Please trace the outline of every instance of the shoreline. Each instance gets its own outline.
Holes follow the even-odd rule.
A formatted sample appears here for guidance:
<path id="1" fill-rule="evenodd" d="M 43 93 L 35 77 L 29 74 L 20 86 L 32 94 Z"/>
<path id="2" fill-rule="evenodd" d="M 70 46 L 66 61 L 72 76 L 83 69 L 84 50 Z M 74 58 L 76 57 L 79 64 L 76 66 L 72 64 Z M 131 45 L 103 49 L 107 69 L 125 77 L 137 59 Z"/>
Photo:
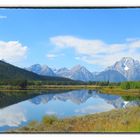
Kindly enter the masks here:
<path id="1" fill-rule="evenodd" d="M 21 128 L 18 128 L 14 130 L 11 131 L 13 132 L 20 133 L 24 132 L 33 133 L 44 132 L 42 133 L 53 132 L 63 132 L 61 133 L 68 132 L 81 132 L 79 133 L 86 132 L 131 132 L 132 130 L 135 132 L 140 132 L 140 121 L 139 117 L 140 113 L 140 107 L 128 107 L 130 108 L 118 109 L 106 112 L 92 114 L 88 115 L 73 117 L 71 117 L 63 119 L 58 119 L 57 117 L 53 116 L 45 116 L 42 120 L 41 122 L 33 121 L 31 122 L 27 125 Z M 66 92 L 73 90 L 84 90 L 82 89 L 89 90 L 97 90 L 103 94 L 110 94 L 124 96 L 135 97 L 139 99 L 140 95 L 140 90 L 138 89 L 132 89 L 124 90 L 117 86 L 102 86 L 82 85 L 74 85 L 76 86 L 70 85 L 44 85 L 42 86 L 30 86 L 25 90 L 14 90 L 16 89 L 8 90 L 11 92 L 7 93 L 8 94 L 13 97 L 12 92 L 16 91 L 25 95 L 23 92 L 27 93 L 28 96 L 30 93 L 37 92 L 34 94 L 38 95 L 42 93 L 43 91 L 49 94 L 49 93 L 54 92 L 62 93 L 62 91 Z M 135 122 L 136 124 L 134 129 L 133 122 L 133 120 L 137 122 Z M 0 91 L 1 93 L 6 94 L 6 93 L 4 89 L 2 92 Z"/>
<path id="2" fill-rule="evenodd" d="M 114 110 L 106 112 L 99 113 L 81 116 L 67 118 L 61 119 L 56 118 L 58 117 L 52 116 L 45 116 L 42 120 L 41 122 L 35 121 L 30 122 L 29 124 L 20 128 L 18 128 L 14 130 L 8 131 L 11 133 L 28 133 L 26 132 L 31 133 L 56 133 L 54 132 L 61 133 L 66 133 L 66 132 L 70 133 L 74 132 L 75 133 L 82 133 L 86 132 L 90 133 L 94 133 L 99 132 L 97 133 L 106 132 L 140 132 L 140 117 L 139 119 L 140 111 L 140 107 L 129 107 L 129 108 Z"/>
<path id="3" fill-rule="evenodd" d="M 20 89 L 16 86 L 0 86 L 0 92 L 10 92 L 8 93 L 17 92 L 28 92 L 26 93 L 31 92 L 41 92 L 56 91 L 60 90 L 60 91 L 77 90 L 98 90 L 100 92 L 107 94 L 123 95 L 132 96 L 139 96 L 140 98 L 140 89 L 129 89 L 125 90 L 117 86 L 102 86 L 86 85 L 42 85 L 40 86 L 29 86 L 25 89 Z"/>

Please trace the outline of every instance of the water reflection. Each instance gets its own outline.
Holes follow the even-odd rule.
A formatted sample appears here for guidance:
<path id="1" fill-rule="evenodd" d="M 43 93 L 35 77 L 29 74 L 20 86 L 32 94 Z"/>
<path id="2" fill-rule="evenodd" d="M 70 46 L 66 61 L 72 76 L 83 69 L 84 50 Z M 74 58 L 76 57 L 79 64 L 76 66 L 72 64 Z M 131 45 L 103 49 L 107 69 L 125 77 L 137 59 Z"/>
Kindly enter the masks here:
<path id="1" fill-rule="evenodd" d="M 2 104 L 3 109 L 0 109 L 0 131 L 4 131 L 11 128 L 16 128 L 25 125 L 31 121 L 36 120 L 40 121 L 44 115 L 56 115 L 56 116 L 61 118 L 73 116 L 89 114 L 93 114 L 99 112 L 105 112 L 113 109 L 117 109 L 124 108 L 130 106 L 140 106 L 140 101 L 138 100 L 134 100 L 132 97 L 131 99 L 127 97 L 123 98 L 120 96 L 108 94 L 104 94 L 97 92 L 99 91 L 83 90 L 78 90 L 74 91 L 68 91 L 66 94 L 65 92 L 61 93 L 40 93 L 42 94 L 35 97 L 33 96 L 28 96 L 31 98 L 26 100 L 25 96 L 21 95 L 17 98 L 15 99 L 16 103 L 15 105 L 14 103 L 14 98 L 12 98 L 11 106 L 10 103 L 10 98 L 8 99 L 7 100 L 6 95 L 2 97 L 4 97 L 5 98 L 0 98 L 0 101 L 6 98 L 9 106 L 5 107 L 4 108 L 4 104 Z M 125 99 L 130 99 L 127 101 L 123 99 Z M 24 97 L 22 102 L 22 96 Z M 12 97 L 8 95 L 7 97 Z"/>
<path id="2" fill-rule="evenodd" d="M 119 109 L 119 108 L 123 108 L 129 106 L 133 106 L 140 105 L 140 101 L 138 100 L 132 101 L 134 100 L 130 101 L 126 101 L 120 96 L 108 94 L 104 94 L 97 92 L 99 91 L 83 90 L 80 90 L 76 91 L 72 91 L 66 93 L 68 94 L 64 93 L 58 94 L 53 93 L 55 94 L 45 94 L 45 93 L 42 95 L 35 97 L 29 100 L 33 103 L 37 105 L 40 104 L 45 104 L 51 101 L 51 100 L 55 101 L 56 100 L 62 101 L 64 102 L 69 100 L 73 103 L 79 105 L 86 102 L 88 99 L 92 97 L 93 99 L 97 99 L 98 98 L 102 99 L 108 104 L 110 104 L 114 106 L 114 108 Z"/>
<path id="3" fill-rule="evenodd" d="M 26 122 L 27 121 L 24 113 L 21 109 L 22 108 L 16 107 L 8 107 L 10 108 L 2 109 L 0 112 L 0 127 L 5 126 L 7 126 L 14 127 L 12 126 L 16 127 L 20 125 L 21 125 L 22 122 Z"/>
<path id="4" fill-rule="evenodd" d="M 66 92 L 59 94 L 54 94 L 56 93 L 52 94 L 44 94 L 31 99 L 30 101 L 35 104 L 38 104 L 43 103 L 43 104 L 47 103 L 52 100 L 57 100 L 65 102 L 65 101 L 69 100 L 73 103 L 76 104 L 80 104 L 85 102 L 91 97 L 92 97 L 93 94 L 91 94 L 87 91 L 89 90 L 79 90 L 81 91 L 77 90 L 79 91 L 72 91 L 65 93 Z"/>

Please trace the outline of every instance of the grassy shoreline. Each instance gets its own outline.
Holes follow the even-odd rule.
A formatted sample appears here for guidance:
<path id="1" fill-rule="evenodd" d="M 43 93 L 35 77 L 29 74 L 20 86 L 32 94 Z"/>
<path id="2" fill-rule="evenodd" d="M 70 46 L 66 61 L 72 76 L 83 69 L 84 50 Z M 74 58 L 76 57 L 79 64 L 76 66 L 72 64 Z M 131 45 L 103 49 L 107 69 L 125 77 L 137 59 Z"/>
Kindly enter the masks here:
<path id="1" fill-rule="evenodd" d="M 40 86 L 28 86 L 26 89 L 22 90 L 24 89 L 19 89 L 19 87 L 15 86 L 0 86 L 0 92 L 10 92 L 8 93 L 17 92 L 36 92 L 45 91 L 43 92 L 48 91 L 54 91 L 61 90 L 59 91 L 75 90 L 83 90 L 81 89 L 90 90 L 98 90 L 100 92 L 108 94 L 124 95 L 131 96 L 140 96 L 140 89 L 123 89 L 118 86 L 103 86 L 87 85 L 42 85 Z"/>
<path id="2" fill-rule="evenodd" d="M 51 132 L 96 132 L 140 132 L 140 117 L 139 119 L 140 113 L 140 107 L 131 107 L 127 108 L 118 110 L 114 110 L 107 112 L 99 113 L 91 115 L 82 116 L 76 117 L 67 118 L 63 119 L 59 119 L 53 116 L 45 116 L 42 120 L 41 122 L 33 121 L 28 124 L 28 125 L 18 129 L 11 131 L 14 132 L 26 132 L 30 133 L 44 132 L 42 133 Z"/>

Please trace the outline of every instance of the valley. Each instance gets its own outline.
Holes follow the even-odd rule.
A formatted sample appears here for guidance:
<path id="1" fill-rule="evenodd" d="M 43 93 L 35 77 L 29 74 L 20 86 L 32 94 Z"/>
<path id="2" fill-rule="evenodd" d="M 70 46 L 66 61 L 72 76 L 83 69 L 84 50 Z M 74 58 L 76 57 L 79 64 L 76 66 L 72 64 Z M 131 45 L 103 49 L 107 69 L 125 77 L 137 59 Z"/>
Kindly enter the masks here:
<path id="1" fill-rule="evenodd" d="M 124 57 L 113 65 L 101 72 L 90 72 L 85 67 L 78 65 L 70 69 L 64 68 L 53 70 L 47 66 L 43 66 L 36 64 L 28 68 L 21 68 L 0 60 L 0 116 L 1 114 L 0 123 L 0 131 L 3 132 L 40 132 L 106 132 L 124 132 L 139 131 L 139 120 L 138 118 L 140 102 L 140 78 L 136 75 L 139 75 L 140 63 L 133 59 Z M 134 116 L 138 119 L 134 122 L 138 125 L 133 126 Z M 6 118 L 5 119 L 5 115 L 10 117 Z M 45 112 L 47 107 L 47 113 Z M 37 115 L 31 115 L 33 114 L 39 114 Z"/>

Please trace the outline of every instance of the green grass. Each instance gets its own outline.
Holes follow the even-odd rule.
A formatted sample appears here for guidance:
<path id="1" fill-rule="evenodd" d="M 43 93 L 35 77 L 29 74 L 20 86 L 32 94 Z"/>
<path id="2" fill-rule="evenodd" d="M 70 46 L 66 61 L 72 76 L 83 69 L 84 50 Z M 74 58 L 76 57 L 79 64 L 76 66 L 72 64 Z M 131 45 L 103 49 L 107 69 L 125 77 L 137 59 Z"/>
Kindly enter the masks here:
<path id="1" fill-rule="evenodd" d="M 101 92 L 101 93 L 112 94 L 123 96 L 135 96 L 140 97 L 140 89 L 122 89 L 121 87 L 117 86 L 103 86 L 87 85 L 39 85 L 41 86 L 37 85 L 32 85 L 31 87 L 31 85 L 27 87 L 27 89 L 22 90 L 17 86 L 0 86 L 0 92 L 7 92 L 11 93 L 18 92 L 28 92 L 26 93 L 35 92 L 43 92 L 41 91 L 45 92 L 54 91 L 54 92 L 59 90 L 61 93 L 61 91 L 76 90 L 83 90 L 81 89 L 88 90 L 97 90 Z"/>
<path id="2" fill-rule="evenodd" d="M 126 89 L 128 90 L 124 89 L 123 89 L 117 86 L 110 86 L 112 87 L 107 86 L 105 87 L 99 87 L 99 91 L 103 93 L 110 94 L 114 94 L 124 96 L 122 95 L 133 96 L 139 96 L 140 98 L 140 89 Z"/>
<path id="3" fill-rule="evenodd" d="M 140 132 L 140 107 L 130 107 L 132 108 L 128 108 L 119 110 L 115 110 L 107 112 L 84 116 L 68 118 L 64 119 L 59 119 L 54 116 L 45 116 L 42 120 L 41 122 L 34 121 L 30 122 L 27 126 L 11 131 L 14 132 Z"/>

